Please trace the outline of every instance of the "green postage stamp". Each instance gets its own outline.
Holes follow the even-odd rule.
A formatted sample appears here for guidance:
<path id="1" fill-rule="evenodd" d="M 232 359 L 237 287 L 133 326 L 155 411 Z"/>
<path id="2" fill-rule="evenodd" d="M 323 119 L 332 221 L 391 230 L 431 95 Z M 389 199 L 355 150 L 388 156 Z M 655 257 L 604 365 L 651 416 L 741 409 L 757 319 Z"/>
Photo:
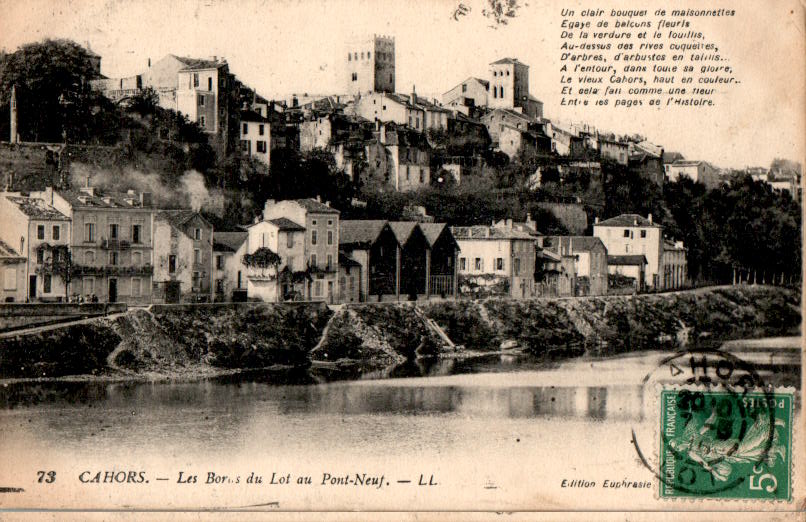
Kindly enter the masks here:
<path id="1" fill-rule="evenodd" d="M 681 388 L 660 390 L 660 498 L 703 498 L 789 501 L 792 497 L 792 472 L 793 394 L 774 391 L 764 391 L 740 393 L 718 390 Z"/>

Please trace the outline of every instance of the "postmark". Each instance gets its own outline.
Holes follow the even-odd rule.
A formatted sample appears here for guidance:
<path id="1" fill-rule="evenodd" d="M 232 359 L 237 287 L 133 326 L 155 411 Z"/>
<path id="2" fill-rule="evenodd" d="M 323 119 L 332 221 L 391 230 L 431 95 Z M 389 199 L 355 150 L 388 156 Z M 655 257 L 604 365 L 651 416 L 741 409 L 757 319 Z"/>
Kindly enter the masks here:
<path id="1" fill-rule="evenodd" d="M 641 440 L 633 428 L 632 440 L 640 461 L 658 478 L 657 497 L 663 499 L 687 498 L 700 499 L 791 500 L 792 463 L 791 459 L 793 406 L 792 388 L 774 388 L 762 380 L 761 376 L 752 365 L 730 353 L 711 349 L 697 349 L 678 352 L 663 359 L 654 371 L 644 378 L 642 390 L 650 420 L 655 424 L 653 443 L 648 443 L 646 432 Z"/>

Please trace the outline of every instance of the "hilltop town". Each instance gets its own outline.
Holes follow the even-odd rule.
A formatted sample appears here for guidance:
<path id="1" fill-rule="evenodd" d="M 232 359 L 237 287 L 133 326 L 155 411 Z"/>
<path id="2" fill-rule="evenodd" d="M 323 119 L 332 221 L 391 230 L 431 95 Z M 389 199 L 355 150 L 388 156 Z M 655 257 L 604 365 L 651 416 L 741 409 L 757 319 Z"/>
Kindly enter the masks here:
<path id="1" fill-rule="evenodd" d="M 169 54 L 129 77 L 108 78 L 101 75 L 101 56 L 72 42 L 46 41 L 2 57 L 2 132 L 9 140 L 0 144 L 0 168 L 6 188 L 0 195 L 0 254 L 5 268 L 3 298 L 7 302 L 72 301 L 124 302 L 131 304 L 260 300 L 270 302 L 314 300 L 339 303 L 501 296 L 519 299 L 669 291 L 717 282 L 794 283 L 800 278 L 800 165 L 784 160 L 735 172 L 670 151 L 641 135 L 617 135 L 583 123 L 565 123 L 546 117 L 542 102 L 529 89 L 529 65 L 509 56 L 478 66 L 480 74 L 449 85 L 441 99 L 428 98 L 396 84 L 395 38 L 377 35 L 348 44 L 340 64 L 343 92 L 270 100 L 239 80 L 223 57 L 191 58 Z M 36 45 L 62 53 L 64 70 L 75 77 L 72 86 L 41 95 L 21 62 L 37 59 Z"/>

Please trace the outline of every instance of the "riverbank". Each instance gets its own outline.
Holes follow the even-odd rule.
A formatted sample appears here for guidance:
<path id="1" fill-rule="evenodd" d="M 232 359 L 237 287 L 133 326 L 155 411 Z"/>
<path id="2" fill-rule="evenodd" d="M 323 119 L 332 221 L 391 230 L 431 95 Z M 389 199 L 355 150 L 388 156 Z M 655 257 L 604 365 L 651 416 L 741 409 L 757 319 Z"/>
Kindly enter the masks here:
<path id="1" fill-rule="evenodd" d="M 457 301 L 347 305 L 332 310 L 323 304 L 244 304 L 155 306 L 73 324 L 25 332 L 0 339 L 0 378 L 46 379 L 73 376 L 104 379 L 162 379 L 201 378 L 244 371 L 307 367 L 354 366 L 356 371 L 387 367 L 413 360 L 444 357 L 459 358 L 474 354 L 497 353 L 515 346 L 536 356 L 565 357 L 593 354 L 606 355 L 652 349 L 671 349 L 690 338 L 729 339 L 794 334 L 800 326 L 800 295 L 795 291 L 774 287 L 726 287 L 669 294 L 568 299 Z"/>

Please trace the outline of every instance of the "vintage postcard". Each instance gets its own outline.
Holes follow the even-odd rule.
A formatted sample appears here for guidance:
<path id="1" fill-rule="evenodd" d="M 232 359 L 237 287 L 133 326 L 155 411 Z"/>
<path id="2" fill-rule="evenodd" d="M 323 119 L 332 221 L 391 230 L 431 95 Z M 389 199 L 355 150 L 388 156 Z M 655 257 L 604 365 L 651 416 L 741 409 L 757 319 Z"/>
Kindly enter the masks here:
<path id="1" fill-rule="evenodd" d="M 178 518 L 397 519 L 485 519 L 505 512 L 513 519 L 801 519 L 806 506 L 802 380 L 802 177 L 806 146 L 806 12 L 797 0 L 742 1 L 366 0 L 73 0 L 69 2 L 0 0 L 0 490 L 0 519 Z"/>

